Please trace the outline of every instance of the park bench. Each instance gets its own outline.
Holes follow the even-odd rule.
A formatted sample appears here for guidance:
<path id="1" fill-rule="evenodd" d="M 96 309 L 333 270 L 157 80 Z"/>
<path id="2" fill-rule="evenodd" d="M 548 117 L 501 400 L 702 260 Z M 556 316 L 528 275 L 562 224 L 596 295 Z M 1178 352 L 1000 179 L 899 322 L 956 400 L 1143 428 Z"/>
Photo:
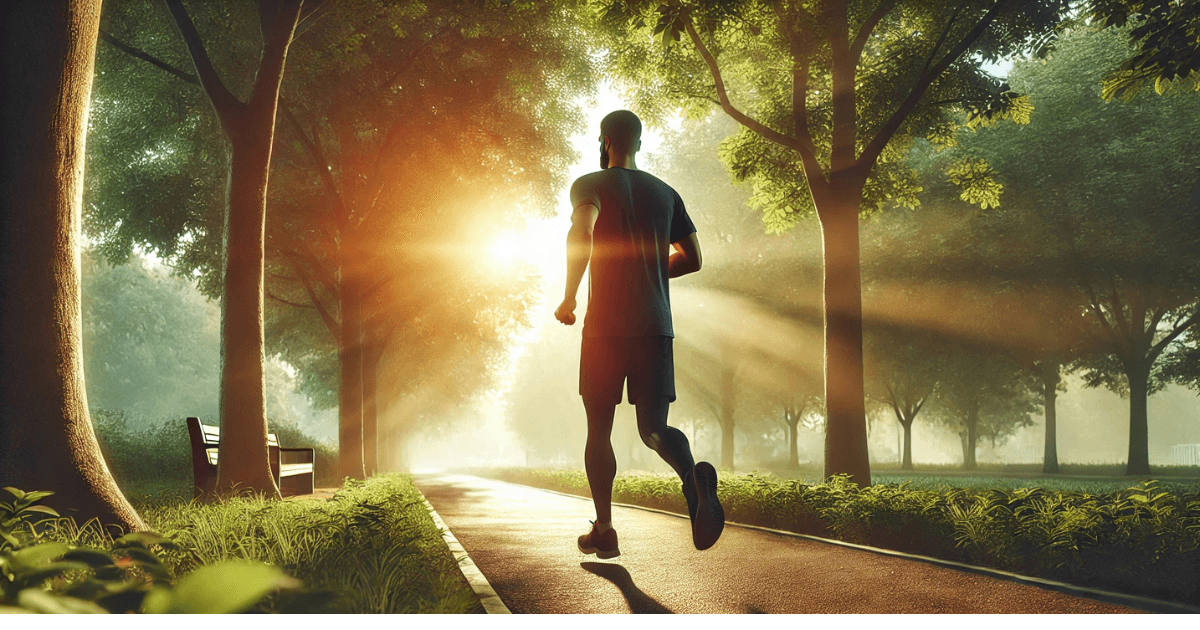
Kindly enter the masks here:
<path id="1" fill-rule="evenodd" d="M 298 448 L 280 447 L 276 434 L 268 433 L 269 460 L 275 482 L 283 496 L 313 493 L 314 484 L 315 452 L 313 448 Z M 194 497 L 208 496 L 216 487 L 219 450 L 219 427 L 203 424 L 197 417 L 187 417 L 187 424 L 191 445 L 194 482 Z"/>

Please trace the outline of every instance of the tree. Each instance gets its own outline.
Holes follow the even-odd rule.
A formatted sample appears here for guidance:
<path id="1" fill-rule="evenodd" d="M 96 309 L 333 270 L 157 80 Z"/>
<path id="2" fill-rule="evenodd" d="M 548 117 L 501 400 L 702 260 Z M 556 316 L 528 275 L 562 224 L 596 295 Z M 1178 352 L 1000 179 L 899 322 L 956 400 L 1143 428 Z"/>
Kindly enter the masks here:
<path id="1" fill-rule="evenodd" d="M 903 430 L 901 465 L 902 470 L 912 470 L 912 427 L 916 418 L 935 394 L 944 369 L 944 355 L 940 339 L 930 331 L 901 326 L 887 326 L 876 324 L 866 327 L 866 379 L 868 396 L 887 407 L 893 414 Z"/>
<path id="2" fill-rule="evenodd" d="M 976 448 L 980 439 L 989 439 L 993 444 L 1003 442 L 1018 429 L 1032 424 L 1030 414 L 1035 408 L 1033 392 L 1029 389 L 1019 366 L 1001 351 L 969 343 L 961 343 L 949 351 L 944 375 L 939 384 L 934 408 L 931 415 L 957 432 L 962 440 L 964 469 L 973 470 L 977 468 Z"/>
<path id="3" fill-rule="evenodd" d="M 434 334 L 454 335 L 461 344 L 485 345 L 492 340 L 458 335 L 489 320 L 481 311 L 510 314 L 529 307 L 528 287 L 519 275 L 498 283 L 464 272 L 454 247 L 486 252 L 487 238 L 518 218 L 508 207 L 546 208 L 566 166 L 568 119 L 576 113 L 564 94 L 586 89 L 587 64 L 567 47 L 565 12 L 545 2 L 481 7 L 475 2 L 445 3 L 427 7 L 412 5 L 367 12 L 354 8 L 309 36 L 329 43 L 297 52 L 303 70 L 285 84 L 288 145 L 281 149 L 279 173 L 289 184 L 270 204 L 281 209 L 268 226 L 271 297 L 284 308 L 308 306 L 336 340 L 340 380 L 338 389 L 343 474 L 357 478 L 374 465 L 377 394 L 373 393 L 384 353 L 392 339 L 417 343 L 413 320 L 465 297 L 472 303 L 466 309 L 445 311 Z M 397 23 L 404 23 L 404 36 L 396 36 Z M 338 25 L 356 23 L 352 32 Z"/>
<path id="4" fill-rule="evenodd" d="M 827 408 L 826 475 L 845 473 L 864 486 L 870 483 L 863 388 L 861 287 L 857 219 L 886 198 L 911 199 L 914 181 L 903 164 L 904 151 L 914 137 L 945 134 L 950 126 L 943 115 L 949 104 L 982 116 L 1023 114 L 1025 103 L 971 60 L 993 60 L 1047 47 L 1070 2 L 985 0 L 914 5 L 886 0 L 878 2 L 709 2 L 633 0 L 611 4 L 601 19 L 614 34 L 611 55 L 622 76 L 636 84 L 642 104 L 659 109 L 682 98 L 717 106 L 745 128 L 723 156 L 737 178 L 752 180 L 771 229 L 784 229 L 797 217 L 816 212 L 823 234 L 825 362 Z M 666 46 L 653 52 L 647 42 L 651 24 Z M 669 45 L 686 34 L 695 56 Z M 731 89 L 751 101 L 735 105 Z"/>
<path id="5" fill-rule="evenodd" d="M 1200 26 L 1200 6 L 1194 2 L 1182 2 L 1175 0 L 1092 0 L 1092 16 L 1102 27 L 1114 27 L 1127 30 L 1130 41 L 1136 45 L 1136 50 L 1104 77 L 1103 95 L 1105 99 L 1134 96 L 1143 87 L 1151 84 L 1159 95 L 1172 88 L 1189 86 L 1194 90 L 1200 90 L 1200 39 L 1195 36 Z"/>
<path id="6" fill-rule="evenodd" d="M 104 525 L 117 525 L 131 531 L 145 526 L 115 484 L 100 453 L 89 416 L 82 372 L 80 294 L 80 232 L 84 145 L 101 2 L 44 3 L 37 0 L 7 3 L 0 10 L 4 99 L 0 115 L 4 140 L 0 161 L 0 182 L 5 192 L 0 199 L 0 357 L 3 367 L 0 391 L 0 484 L 55 492 L 48 503 L 81 521 L 96 518 Z"/>
<path id="7" fill-rule="evenodd" d="M 1025 267 L 1064 286 L 1057 298 L 1059 311 L 1067 314 L 1046 319 L 1049 328 L 1070 331 L 1079 325 L 1059 326 L 1074 317 L 1068 311 L 1086 311 L 1093 322 L 1090 340 L 1059 339 L 1058 348 L 1068 350 L 1079 343 L 1098 344 L 1099 351 L 1079 362 L 1089 386 L 1105 386 L 1130 398 L 1129 474 L 1149 474 L 1147 396 L 1168 382 L 1159 359 L 1177 349 L 1180 336 L 1200 318 L 1200 270 L 1194 256 L 1200 205 L 1189 201 L 1197 182 L 1200 127 L 1195 116 L 1195 94 L 1177 94 L 1165 99 L 1142 94 L 1127 102 L 1104 103 L 1099 90 L 1102 73 L 1130 52 L 1121 32 L 1080 29 L 1065 33 L 1049 63 L 1016 63 L 1009 79 L 1038 103 L 1029 127 L 994 127 L 963 140 L 963 150 L 987 160 L 1001 175 L 1000 183 L 1013 195 L 1004 205 L 1017 211 L 1007 217 L 1011 228 L 1020 226 L 1024 245 L 1008 254 L 1013 258 L 1023 251 L 1036 262 Z M 1065 364 L 1061 357 L 1081 353 L 1077 349 L 1050 361 Z M 1075 150 L 1061 151 L 1069 143 Z"/>
<path id="8" fill-rule="evenodd" d="M 278 97 L 289 46 L 302 21 L 312 20 L 323 0 L 258 0 L 257 8 L 262 45 L 261 55 L 249 98 L 244 102 L 234 95 L 218 75 L 203 42 L 181 0 L 165 0 L 187 48 L 199 81 L 216 113 L 229 145 L 228 191 L 224 225 L 220 410 L 222 431 L 222 455 L 218 467 L 217 488 L 238 486 L 242 489 L 279 495 L 270 470 L 266 440 L 267 428 L 263 390 L 263 299 L 264 231 L 268 185 Z"/>
<path id="9" fill-rule="evenodd" d="M 188 415 L 209 418 L 217 416 L 219 337 L 219 317 L 216 307 L 204 299 L 187 280 L 169 275 L 166 269 L 150 270 L 143 258 L 135 256 L 126 265 L 108 266 L 93 251 L 86 251 L 83 258 L 82 289 L 82 340 L 88 399 L 91 409 L 121 410 L 156 421 L 173 416 L 177 422 Z"/>

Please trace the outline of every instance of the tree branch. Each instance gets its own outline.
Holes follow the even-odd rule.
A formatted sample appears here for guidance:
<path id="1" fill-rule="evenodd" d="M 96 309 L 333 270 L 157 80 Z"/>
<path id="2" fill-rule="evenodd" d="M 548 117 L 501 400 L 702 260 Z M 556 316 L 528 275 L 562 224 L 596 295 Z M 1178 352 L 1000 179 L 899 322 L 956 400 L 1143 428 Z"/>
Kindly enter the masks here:
<path id="1" fill-rule="evenodd" d="M 736 121 L 768 140 L 803 153 L 804 149 L 802 143 L 797 139 L 771 129 L 763 124 L 740 111 L 731 104 L 719 68 L 715 59 L 704 44 L 689 17 L 685 22 L 685 27 L 689 35 L 709 69 L 713 77 L 719 102 L 724 112 Z"/>
<path id="2" fill-rule="evenodd" d="M 340 336 L 340 323 L 332 317 L 329 311 L 319 299 L 314 289 L 308 276 L 292 261 L 291 265 L 293 270 L 300 279 L 305 290 L 325 325 L 336 341 Z"/>
<path id="3" fill-rule="evenodd" d="M 228 127 L 245 107 L 228 89 L 218 76 L 205 49 L 203 42 L 196 29 L 181 0 L 164 0 L 188 49 L 190 57 L 195 67 L 201 85 L 207 94 L 223 124 Z"/>
<path id="4" fill-rule="evenodd" d="M 875 28 L 879 23 L 897 4 L 897 0 L 881 0 L 881 1 L 860 27 L 859 31 L 855 39 L 851 45 L 850 52 L 853 63 L 856 67 L 860 59 L 866 43 Z"/>
<path id="5" fill-rule="evenodd" d="M 1171 331 L 1165 338 L 1154 345 L 1150 351 L 1150 357 L 1151 363 L 1157 359 L 1170 343 L 1186 330 L 1200 321 L 1200 310 L 1196 310 L 1192 315 L 1173 327 Z"/>
<path id="6" fill-rule="evenodd" d="M 141 50 L 123 42 L 101 28 L 99 32 L 100 39 L 112 45 L 123 52 L 153 65 L 192 85 L 201 86 L 201 82 L 197 76 L 175 67 Z"/>
<path id="7" fill-rule="evenodd" d="M 994 20 L 1004 2 L 997 0 L 974 27 L 968 33 L 945 57 L 920 77 L 912 90 L 889 119 L 884 124 L 863 151 L 858 161 L 863 167 L 873 167 L 883 150 L 936 78 L 950 66 L 978 38 Z"/>
<path id="8" fill-rule="evenodd" d="M 268 298 L 287 305 L 299 308 L 316 308 L 310 304 L 303 304 L 287 300 L 279 297 L 269 292 L 264 290 L 264 295 Z"/>

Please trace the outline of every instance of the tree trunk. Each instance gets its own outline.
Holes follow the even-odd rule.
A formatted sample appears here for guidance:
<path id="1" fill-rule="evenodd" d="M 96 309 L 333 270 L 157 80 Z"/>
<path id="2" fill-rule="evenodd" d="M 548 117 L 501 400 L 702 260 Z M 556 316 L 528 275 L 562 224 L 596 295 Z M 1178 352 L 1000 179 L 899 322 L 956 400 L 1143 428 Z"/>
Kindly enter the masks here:
<path id="1" fill-rule="evenodd" d="M 1128 380 L 1130 413 L 1127 475 L 1150 475 L 1148 455 L 1148 413 L 1147 409 L 1149 368 L 1139 365 L 1127 366 L 1126 375 Z"/>
<path id="2" fill-rule="evenodd" d="M 1061 366 L 1056 362 L 1045 362 L 1042 367 L 1043 395 L 1043 402 L 1045 414 L 1045 435 L 1043 473 L 1056 474 L 1060 472 L 1057 451 L 1056 404 L 1057 390 L 1060 380 L 1059 370 Z"/>
<path id="3" fill-rule="evenodd" d="M 854 482 L 865 487 L 871 484 L 866 428 L 863 380 L 861 283 L 859 252 L 858 208 L 862 188 L 847 187 L 834 193 L 833 208 L 818 207 L 822 226 L 824 265 L 825 390 L 827 405 L 825 452 L 825 478 L 837 474 L 849 474 Z"/>
<path id="4" fill-rule="evenodd" d="M 230 134 L 231 152 L 228 198 L 225 220 L 224 282 L 221 309 L 221 374 L 220 397 L 221 434 L 217 488 L 245 490 L 279 496 L 269 464 L 264 394 L 263 274 L 264 258 L 265 204 L 274 126 L 274 105 L 269 108 L 261 105 L 247 109 L 234 132 Z"/>
<path id="5" fill-rule="evenodd" d="M 377 414 L 378 414 L 377 401 L 378 365 L 382 355 L 379 349 L 373 346 L 369 346 L 364 350 L 362 387 L 363 393 L 363 441 L 364 463 L 365 470 L 368 477 L 372 476 L 379 472 Z"/>
<path id="6" fill-rule="evenodd" d="M 355 277 L 343 268 L 340 290 L 341 324 L 339 346 L 340 383 L 339 392 L 339 477 L 355 479 L 365 479 L 363 436 L 363 364 L 361 294 Z"/>
<path id="7" fill-rule="evenodd" d="M 966 419 L 966 435 L 964 441 L 964 461 L 963 468 L 967 470 L 977 470 L 976 452 L 978 416 L 978 410 L 974 409 L 969 412 Z"/>
<path id="8" fill-rule="evenodd" d="M 798 429 L 800 418 L 798 413 L 788 422 L 789 438 L 789 466 L 795 469 L 799 469 L 798 452 Z"/>
<path id="9" fill-rule="evenodd" d="M 0 351 L 0 485 L 56 493 L 45 502 L 80 523 L 93 518 L 131 531 L 146 528 L 113 480 L 99 450 L 87 407 L 81 351 L 80 272 L 80 230 L 85 138 L 101 5 L 99 0 L 62 2 L 26 1 L 4 3 L 0 11 L 3 98 L 0 109 L 3 142 L 0 153 Z"/>
<path id="10" fill-rule="evenodd" d="M 217 488 L 279 495 L 269 464 L 263 385 L 263 288 L 265 209 L 278 98 L 288 51 L 300 14 L 301 0 L 279 3 L 270 17 L 261 14 L 272 7 L 259 6 L 263 27 L 262 51 L 250 99 L 243 104 L 227 88 L 216 73 L 201 38 L 181 0 L 166 0 L 167 7 L 186 45 L 198 77 L 230 143 L 231 155 L 224 228 L 224 268 L 222 300 L 220 413 L 222 429 Z"/>
<path id="11" fill-rule="evenodd" d="M 907 423 L 900 422 L 903 429 L 903 444 L 901 470 L 913 470 L 911 451 L 911 435 L 912 419 Z"/>

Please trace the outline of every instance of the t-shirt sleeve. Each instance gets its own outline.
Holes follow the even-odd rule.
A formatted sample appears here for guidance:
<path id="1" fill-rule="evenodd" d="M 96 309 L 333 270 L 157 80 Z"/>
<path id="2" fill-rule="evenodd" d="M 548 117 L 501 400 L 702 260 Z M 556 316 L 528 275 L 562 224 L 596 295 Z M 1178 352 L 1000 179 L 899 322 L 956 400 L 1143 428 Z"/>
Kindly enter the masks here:
<path id="1" fill-rule="evenodd" d="M 586 204 L 590 204 L 600 209 L 600 200 L 596 184 L 595 179 L 585 175 L 576 179 L 571 188 L 570 194 L 572 207 L 572 210 Z"/>
<path id="2" fill-rule="evenodd" d="M 669 238 L 671 243 L 676 243 L 681 241 L 689 235 L 696 232 L 696 229 L 686 210 L 684 203 L 678 193 L 675 193 L 674 198 L 675 202 L 671 217 L 670 232 Z"/>

